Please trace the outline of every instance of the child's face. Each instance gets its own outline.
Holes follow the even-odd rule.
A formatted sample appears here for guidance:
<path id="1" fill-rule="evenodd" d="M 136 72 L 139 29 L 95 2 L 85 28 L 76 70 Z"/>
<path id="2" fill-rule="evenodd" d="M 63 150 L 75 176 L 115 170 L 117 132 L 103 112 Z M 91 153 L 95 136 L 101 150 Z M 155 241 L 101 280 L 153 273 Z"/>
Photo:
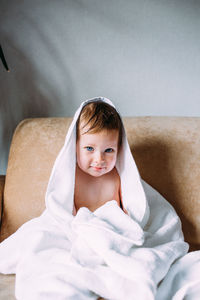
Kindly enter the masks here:
<path id="1" fill-rule="evenodd" d="M 119 134 L 117 130 L 103 130 L 97 133 L 88 133 L 82 134 L 88 130 L 87 127 L 79 131 L 79 137 L 77 141 L 76 147 L 77 163 L 80 169 L 86 173 L 92 176 L 97 177 L 101 176 L 111 171 L 115 166 L 117 157 L 118 147 L 118 136 Z"/>

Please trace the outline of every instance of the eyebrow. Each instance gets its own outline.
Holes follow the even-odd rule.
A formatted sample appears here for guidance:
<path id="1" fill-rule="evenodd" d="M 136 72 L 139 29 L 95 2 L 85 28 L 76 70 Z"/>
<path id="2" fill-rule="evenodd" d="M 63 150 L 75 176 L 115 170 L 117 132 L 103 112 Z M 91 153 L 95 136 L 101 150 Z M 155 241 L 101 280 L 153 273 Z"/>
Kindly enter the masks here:
<path id="1" fill-rule="evenodd" d="M 114 148 L 118 146 L 117 142 L 116 144 L 109 145 L 105 147 L 105 149 L 112 148 Z M 91 147 L 96 147 L 96 145 L 91 143 L 84 143 L 84 146 L 82 147 L 93 146 Z"/>

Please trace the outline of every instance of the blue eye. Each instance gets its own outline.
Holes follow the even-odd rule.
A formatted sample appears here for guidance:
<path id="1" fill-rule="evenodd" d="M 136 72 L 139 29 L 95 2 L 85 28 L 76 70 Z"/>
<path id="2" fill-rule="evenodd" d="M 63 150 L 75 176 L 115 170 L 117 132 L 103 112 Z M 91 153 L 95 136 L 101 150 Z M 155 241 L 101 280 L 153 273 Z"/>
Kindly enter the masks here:
<path id="1" fill-rule="evenodd" d="M 105 150 L 105 152 L 110 153 L 114 151 L 112 148 L 109 148 Z"/>
<path id="2" fill-rule="evenodd" d="M 85 148 L 88 150 L 86 151 L 90 151 L 90 152 L 94 150 L 94 148 L 89 146 Z"/>

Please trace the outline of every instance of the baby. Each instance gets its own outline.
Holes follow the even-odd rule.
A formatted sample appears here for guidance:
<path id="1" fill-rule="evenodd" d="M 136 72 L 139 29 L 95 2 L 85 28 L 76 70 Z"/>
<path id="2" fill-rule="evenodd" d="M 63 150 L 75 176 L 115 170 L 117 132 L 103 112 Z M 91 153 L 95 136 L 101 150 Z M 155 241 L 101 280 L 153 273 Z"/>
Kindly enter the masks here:
<path id="1" fill-rule="evenodd" d="M 75 182 L 74 205 L 73 214 L 75 216 L 80 207 L 86 207 L 92 212 L 110 200 L 116 200 L 119 206 L 123 209 L 121 193 L 121 189 L 120 178 L 115 166 L 122 142 L 122 122 L 120 117 L 115 108 L 104 102 L 100 101 L 93 102 L 90 102 L 84 106 L 77 121 L 76 132 L 76 171 Z"/>

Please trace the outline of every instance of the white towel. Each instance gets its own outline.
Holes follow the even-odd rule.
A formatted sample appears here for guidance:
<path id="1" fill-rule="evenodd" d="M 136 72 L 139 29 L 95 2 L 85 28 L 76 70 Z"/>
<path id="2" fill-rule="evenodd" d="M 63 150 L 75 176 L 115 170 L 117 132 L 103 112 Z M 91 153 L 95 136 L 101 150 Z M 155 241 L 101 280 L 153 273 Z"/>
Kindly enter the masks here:
<path id="1" fill-rule="evenodd" d="M 120 176 L 123 204 L 129 215 L 125 214 L 114 199 L 106 203 L 93 212 L 85 207 L 80 208 L 75 216 L 73 216 L 75 171 L 76 161 L 76 122 L 82 108 L 89 101 L 101 100 L 113 105 L 111 101 L 102 97 L 90 99 L 82 103 L 75 115 L 66 137 L 65 143 L 56 160 L 51 174 L 46 194 L 46 209 L 42 215 L 24 224 L 12 235 L 0 244 L 0 272 L 6 274 L 16 273 L 16 298 L 20 300 L 69 299 L 95 299 L 99 297 L 116 300 L 133 299 L 171 299 L 178 300 L 183 299 L 182 295 L 198 295 L 196 272 L 199 267 L 200 251 L 197 251 L 195 257 L 187 254 L 188 246 L 184 241 L 180 221 L 173 207 L 156 191 L 141 179 L 129 147 L 124 129 L 123 134 L 122 150 L 118 157 L 116 167 Z M 191 261 L 189 278 L 187 277 L 188 261 Z M 190 288 L 186 287 L 184 276 L 188 279 Z M 176 285 L 172 280 L 176 277 Z M 181 276 L 175 275 L 180 272 Z"/>

